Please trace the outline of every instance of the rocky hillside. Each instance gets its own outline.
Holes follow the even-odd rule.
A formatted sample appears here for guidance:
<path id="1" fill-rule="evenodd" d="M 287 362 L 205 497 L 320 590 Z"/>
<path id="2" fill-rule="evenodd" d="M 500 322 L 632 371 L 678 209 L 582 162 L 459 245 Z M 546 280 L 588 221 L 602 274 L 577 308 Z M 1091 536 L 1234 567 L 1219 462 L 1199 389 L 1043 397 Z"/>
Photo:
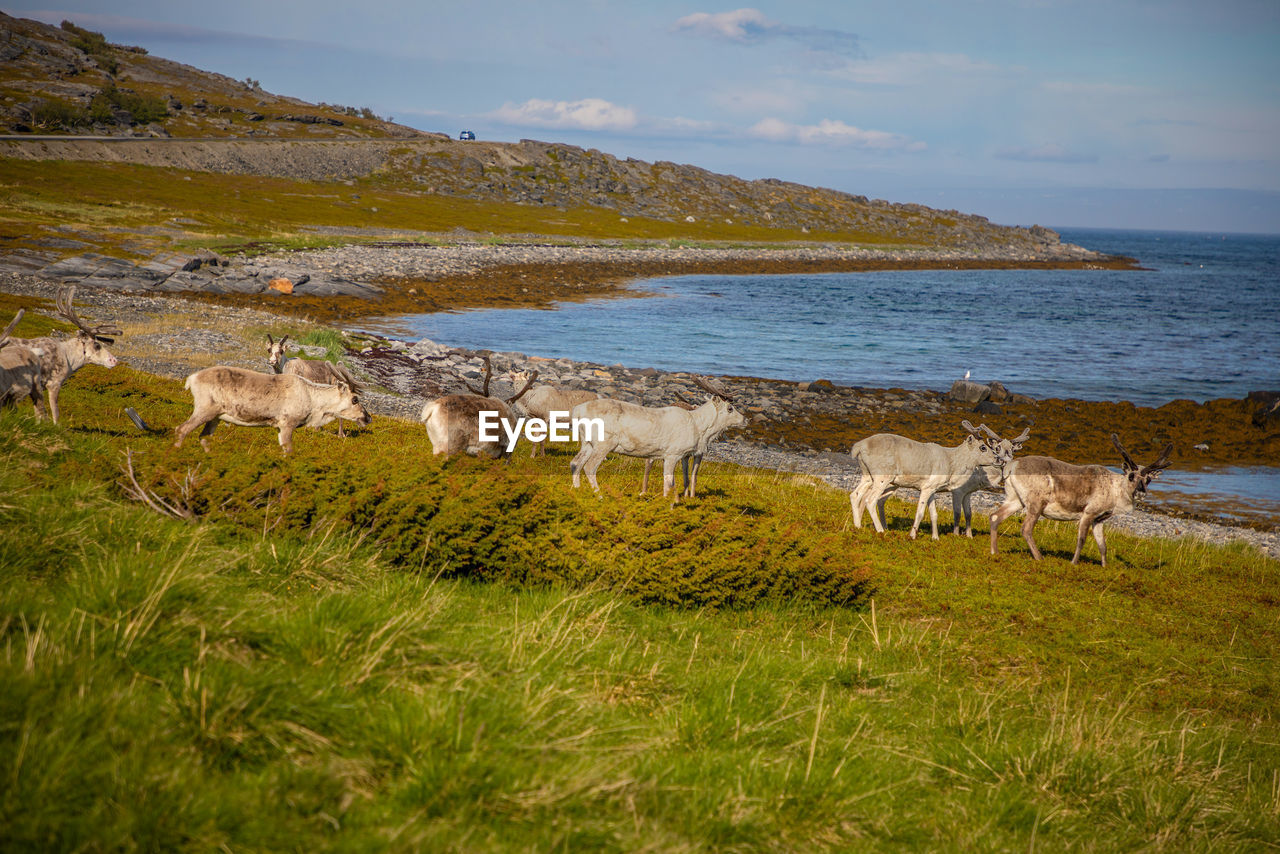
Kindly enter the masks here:
<path id="1" fill-rule="evenodd" d="M 566 209 L 588 207 L 625 218 L 778 228 L 779 239 L 814 238 L 864 243 L 885 243 L 972 248 L 979 254 L 989 247 L 1014 247 L 1033 253 L 1058 246 L 1058 235 L 1048 229 L 996 227 L 983 217 L 889 202 L 771 179 L 749 181 L 671 162 L 649 163 L 561 144 L 523 140 L 517 144 L 459 140 L 382 121 L 366 110 L 305 102 L 264 92 L 253 80 L 240 81 L 148 55 L 142 48 L 110 44 L 100 35 L 65 21 L 61 28 L 0 15 L 0 123 L 10 134 L 0 136 L 0 157 L 128 162 L 227 174 L 262 175 L 324 181 L 361 179 L 391 191 Z M 83 135 L 111 136 L 111 141 L 71 139 Z"/>
<path id="2" fill-rule="evenodd" d="M 251 79 L 239 80 L 150 55 L 143 48 L 108 43 L 102 35 L 64 21 L 62 28 L 0 14 L 0 128 L 12 133 L 70 133 L 119 136 L 173 137 L 273 137 L 314 138 L 414 137 L 422 132 L 382 120 L 366 109 L 308 102 L 269 93 Z"/>

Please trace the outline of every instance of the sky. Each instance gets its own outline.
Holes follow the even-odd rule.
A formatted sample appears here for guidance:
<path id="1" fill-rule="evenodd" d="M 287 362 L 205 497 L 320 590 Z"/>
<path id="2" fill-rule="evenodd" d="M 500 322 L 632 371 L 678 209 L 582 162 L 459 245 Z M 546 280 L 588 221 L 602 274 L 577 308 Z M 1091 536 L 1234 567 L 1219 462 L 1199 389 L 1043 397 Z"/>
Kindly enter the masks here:
<path id="1" fill-rule="evenodd" d="M 268 91 L 316 102 L 362 107 L 416 128 L 501 141 L 529 139 L 568 143 L 622 157 L 685 163 L 747 179 L 776 178 L 879 198 L 981 214 L 1001 224 L 1280 233 L 1280 0 L 973 0 L 966 2 L 807 0 L 714 5 L 704 0 L 465 0 L 220 0 L 216 3 L 175 0 L 61 0 L 57 7 L 2 7 L 7 14 L 56 24 L 65 19 L 155 54 L 239 79 L 254 78 Z"/>

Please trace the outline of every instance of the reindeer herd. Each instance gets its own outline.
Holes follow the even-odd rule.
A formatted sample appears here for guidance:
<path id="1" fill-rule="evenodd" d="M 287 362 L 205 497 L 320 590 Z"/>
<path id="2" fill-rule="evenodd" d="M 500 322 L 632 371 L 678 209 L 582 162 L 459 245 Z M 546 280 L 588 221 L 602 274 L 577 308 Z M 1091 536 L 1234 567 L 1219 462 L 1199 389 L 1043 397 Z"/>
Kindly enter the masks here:
<path id="1" fill-rule="evenodd" d="M 1034 559 L 1042 559 L 1032 532 L 1041 517 L 1078 523 L 1073 564 L 1077 562 L 1090 531 L 1098 545 L 1102 566 L 1106 566 L 1105 520 L 1133 508 L 1135 496 L 1171 464 L 1172 442 L 1146 467 L 1136 464 L 1113 432 L 1110 437 L 1123 462 L 1121 474 L 1099 465 L 1077 466 L 1046 456 L 1013 457 L 1030 438 L 1029 428 L 1013 439 L 1003 439 L 983 423 L 975 427 L 967 420 L 960 425 L 967 434 L 958 446 L 949 448 L 892 434 L 874 434 L 854 444 L 850 453 L 862 476 L 850 496 L 853 524 L 860 529 L 866 512 L 878 533 L 886 532 L 885 501 L 898 487 L 919 490 L 911 538 L 916 538 L 927 508 L 935 541 L 939 538 L 935 497 L 941 491 L 951 495 L 955 533 L 973 536 L 971 497 L 976 490 L 1004 490 L 1004 502 L 990 514 L 991 555 L 998 552 L 998 525 L 1017 512 L 1025 514 L 1021 531 Z M 575 489 L 583 473 L 598 493 L 597 471 L 610 453 L 645 459 L 641 493 L 647 490 L 651 465 L 663 462 L 663 497 L 674 489 L 675 466 L 681 464 L 684 482 L 679 497 L 695 497 L 699 466 L 711 443 L 726 430 L 745 425 L 748 420 L 722 384 L 702 376 L 694 380 L 708 395 L 704 402 L 652 407 L 601 397 L 591 392 L 536 384 L 537 372 L 512 372 L 510 379 L 520 390 L 508 399 L 490 395 L 492 370 L 487 356 L 482 389 L 464 382 L 470 393 L 445 395 L 427 403 L 420 414 L 435 455 L 463 453 L 498 458 L 508 457 L 515 444 L 515 432 L 507 443 L 484 433 L 483 415 L 522 422 L 536 418 L 544 424 L 558 413 L 602 428 L 584 435 L 569 468 Z M 360 385 L 346 368 L 322 360 L 290 359 L 285 354 L 285 340 L 268 336 L 268 374 L 229 366 L 209 367 L 187 376 L 185 386 L 193 398 L 193 414 L 176 429 L 175 448 L 198 427 L 203 448 L 221 420 L 238 426 L 275 426 L 283 453 L 292 450 L 292 433 L 300 426 L 317 428 L 336 420 L 368 425 L 371 417 L 359 400 Z M 53 423 L 59 420 L 58 394 L 64 382 L 87 363 L 112 368 L 118 361 L 106 348 L 122 330 L 109 325 L 87 326 L 73 310 L 74 287 L 57 294 L 56 314 L 77 327 L 74 337 L 11 338 L 23 314 L 21 309 L 0 335 L 0 408 L 30 398 L 38 418 L 44 418 L 46 391 Z M 546 437 L 529 432 L 534 458 L 544 452 Z"/>

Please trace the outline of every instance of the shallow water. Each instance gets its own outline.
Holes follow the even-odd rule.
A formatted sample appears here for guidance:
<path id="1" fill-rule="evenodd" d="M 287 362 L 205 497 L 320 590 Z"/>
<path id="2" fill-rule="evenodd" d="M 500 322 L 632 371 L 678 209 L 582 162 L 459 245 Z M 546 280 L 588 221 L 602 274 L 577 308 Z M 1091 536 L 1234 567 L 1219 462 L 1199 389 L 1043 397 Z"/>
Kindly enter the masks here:
<path id="1" fill-rule="evenodd" d="M 1147 501 L 1151 506 L 1196 513 L 1210 512 L 1234 521 L 1280 527 L 1280 469 L 1265 467 L 1229 467 L 1197 472 L 1169 469 L 1150 488 Z"/>

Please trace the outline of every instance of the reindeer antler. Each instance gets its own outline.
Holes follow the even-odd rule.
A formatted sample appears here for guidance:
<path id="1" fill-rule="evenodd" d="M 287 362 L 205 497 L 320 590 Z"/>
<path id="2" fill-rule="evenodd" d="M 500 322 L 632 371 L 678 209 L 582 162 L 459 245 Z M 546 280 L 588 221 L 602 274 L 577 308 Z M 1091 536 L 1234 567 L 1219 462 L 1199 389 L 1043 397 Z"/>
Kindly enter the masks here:
<path id="1" fill-rule="evenodd" d="M 492 369 L 490 356 L 486 355 L 483 360 L 483 364 L 485 370 L 483 386 L 483 391 L 477 389 L 469 383 L 463 380 L 463 384 L 473 393 L 482 397 L 488 397 L 491 378 L 492 376 Z"/>
<path id="2" fill-rule="evenodd" d="M 506 403 L 510 404 L 515 402 L 519 398 L 525 394 L 534 384 L 538 376 L 538 371 L 534 369 L 531 373 L 526 383 L 522 389 L 511 398 L 506 399 Z"/>
<path id="3" fill-rule="evenodd" d="M 70 286 L 60 290 L 56 298 L 57 315 L 74 324 L 78 329 L 80 333 L 103 343 L 114 344 L 114 336 L 122 335 L 122 330 L 118 327 L 108 324 L 103 324 L 93 327 L 87 326 L 78 316 L 72 306 L 76 286 Z"/>
<path id="4" fill-rule="evenodd" d="M 713 395 L 722 399 L 728 402 L 733 402 L 733 398 L 723 386 L 718 382 L 708 377 L 704 377 L 694 374 L 693 379 L 696 384 Z"/>
<path id="5" fill-rule="evenodd" d="M 0 334 L 0 349 L 9 343 L 8 339 L 16 326 L 25 313 L 25 309 L 20 308 L 15 316 Z"/>

